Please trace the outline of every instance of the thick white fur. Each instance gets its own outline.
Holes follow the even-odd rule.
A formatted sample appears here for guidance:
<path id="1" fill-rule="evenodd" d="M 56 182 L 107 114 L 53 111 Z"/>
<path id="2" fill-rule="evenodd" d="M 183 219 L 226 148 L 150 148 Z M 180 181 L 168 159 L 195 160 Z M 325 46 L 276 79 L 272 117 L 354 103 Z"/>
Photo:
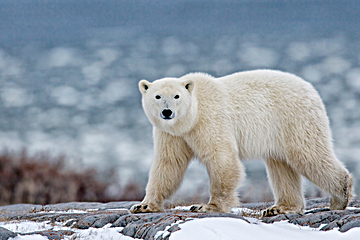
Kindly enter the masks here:
<path id="1" fill-rule="evenodd" d="M 219 78 L 201 73 L 192 73 L 179 78 L 164 78 L 151 83 L 144 80 L 140 81 L 139 88 L 143 95 L 143 107 L 154 128 L 154 159 L 151 169 L 145 197 L 142 203 L 131 208 L 131 212 L 143 212 L 162 211 L 163 200 L 171 196 L 180 185 L 191 158 L 196 157 L 206 166 L 210 181 L 210 199 L 208 204 L 194 207 L 193 211 L 212 212 L 229 212 L 231 207 L 239 204 L 235 191 L 245 176 L 244 168 L 240 160 L 263 158 L 266 162 L 268 175 L 275 198 L 275 205 L 266 211 L 264 216 L 282 213 L 301 213 L 305 207 L 301 182 L 301 174 L 331 195 L 331 209 L 345 209 L 351 197 L 352 187 L 352 177 L 334 154 L 328 119 L 322 102 L 318 94 L 311 84 L 292 74 L 269 70 L 257 70 L 237 73 Z M 160 117 L 162 109 L 172 109 L 176 116 L 170 120 L 165 120 Z M 156 99 L 155 95 L 161 95 L 161 100 Z M 179 95 L 178 100 L 173 97 Z"/>

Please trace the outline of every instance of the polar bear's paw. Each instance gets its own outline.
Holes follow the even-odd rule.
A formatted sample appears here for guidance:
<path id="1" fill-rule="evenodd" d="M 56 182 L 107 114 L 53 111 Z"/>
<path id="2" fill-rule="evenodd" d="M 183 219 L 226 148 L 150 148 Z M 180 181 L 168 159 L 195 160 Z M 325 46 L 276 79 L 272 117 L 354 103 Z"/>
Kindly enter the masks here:
<path id="1" fill-rule="evenodd" d="M 192 205 L 190 209 L 191 212 L 196 212 L 203 213 L 208 212 L 206 213 L 213 212 L 221 212 L 219 208 L 217 206 L 208 204 L 200 204 L 198 205 Z"/>
<path id="2" fill-rule="evenodd" d="M 281 206 L 272 206 L 272 207 L 265 209 L 262 213 L 262 217 L 270 217 L 275 216 L 281 214 L 301 214 L 304 212 L 301 210 L 293 209 Z"/>
<path id="3" fill-rule="evenodd" d="M 161 210 L 160 208 L 155 206 L 156 205 L 150 204 L 141 203 L 132 206 L 129 211 L 132 213 L 144 213 L 157 212 L 161 212 Z"/>

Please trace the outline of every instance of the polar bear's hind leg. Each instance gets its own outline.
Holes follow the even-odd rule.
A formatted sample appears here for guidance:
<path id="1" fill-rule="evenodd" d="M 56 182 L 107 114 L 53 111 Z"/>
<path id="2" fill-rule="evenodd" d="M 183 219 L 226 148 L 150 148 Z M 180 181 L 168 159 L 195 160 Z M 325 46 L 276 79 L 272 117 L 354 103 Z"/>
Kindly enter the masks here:
<path id="1" fill-rule="evenodd" d="M 270 183 L 275 199 L 275 205 L 267 209 L 263 212 L 263 216 L 272 216 L 280 214 L 293 213 L 303 213 L 305 205 L 303 196 L 301 175 L 283 160 L 277 160 L 269 158 L 266 162 L 268 176 Z"/>

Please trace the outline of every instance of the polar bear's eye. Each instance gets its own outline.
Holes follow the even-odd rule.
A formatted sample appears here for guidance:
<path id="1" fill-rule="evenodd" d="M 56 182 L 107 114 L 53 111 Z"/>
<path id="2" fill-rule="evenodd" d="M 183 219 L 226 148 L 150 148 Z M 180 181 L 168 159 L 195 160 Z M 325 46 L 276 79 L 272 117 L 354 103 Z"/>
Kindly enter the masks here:
<path id="1" fill-rule="evenodd" d="M 175 99 L 179 99 L 179 95 L 175 95 L 174 97 Z"/>
<path id="2" fill-rule="evenodd" d="M 162 97 L 160 95 L 156 95 L 155 97 L 156 99 L 160 99 Z"/>

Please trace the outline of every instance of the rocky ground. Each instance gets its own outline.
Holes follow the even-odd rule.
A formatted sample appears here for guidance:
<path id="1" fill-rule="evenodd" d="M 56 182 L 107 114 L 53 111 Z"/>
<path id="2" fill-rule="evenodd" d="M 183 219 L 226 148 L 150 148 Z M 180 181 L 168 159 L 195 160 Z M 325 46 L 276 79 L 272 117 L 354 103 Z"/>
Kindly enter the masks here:
<path id="1" fill-rule="evenodd" d="M 228 217 L 241 219 L 250 223 L 249 219 L 259 218 L 260 214 L 260 210 L 272 205 L 272 203 L 257 203 L 243 204 L 241 209 L 236 209 L 231 214 L 213 213 L 195 213 L 189 212 L 186 208 L 172 209 L 168 210 L 164 213 L 130 214 L 127 210 L 136 202 L 113 202 L 105 204 L 97 203 L 65 203 L 41 206 L 41 205 L 20 204 L 0 207 L 0 222 L 4 223 L 11 222 L 31 221 L 36 222 L 50 222 L 55 225 L 61 225 L 71 230 L 59 230 L 49 229 L 38 231 L 25 233 L 13 231 L 0 227 L 0 240 L 6 240 L 19 234 L 21 235 L 38 234 L 45 236 L 49 239 L 62 239 L 70 236 L 80 229 L 97 228 L 101 228 L 108 224 L 112 227 L 122 227 L 122 234 L 135 238 L 144 239 L 169 239 L 171 233 L 180 230 L 182 223 L 193 220 L 195 218 Z M 327 231 L 336 228 L 341 232 L 345 232 L 356 227 L 360 227 L 360 201 L 356 200 L 351 201 L 348 208 L 343 211 L 330 211 L 328 207 L 329 205 L 329 198 L 318 198 L 307 200 L 307 210 L 304 215 L 292 214 L 280 215 L 273 217 L 267 217 L 260 220 L 265 223 L 271 224 L 278 221 L 287 221 L 292 224 L 317 228 L 321 231 Z"/>

